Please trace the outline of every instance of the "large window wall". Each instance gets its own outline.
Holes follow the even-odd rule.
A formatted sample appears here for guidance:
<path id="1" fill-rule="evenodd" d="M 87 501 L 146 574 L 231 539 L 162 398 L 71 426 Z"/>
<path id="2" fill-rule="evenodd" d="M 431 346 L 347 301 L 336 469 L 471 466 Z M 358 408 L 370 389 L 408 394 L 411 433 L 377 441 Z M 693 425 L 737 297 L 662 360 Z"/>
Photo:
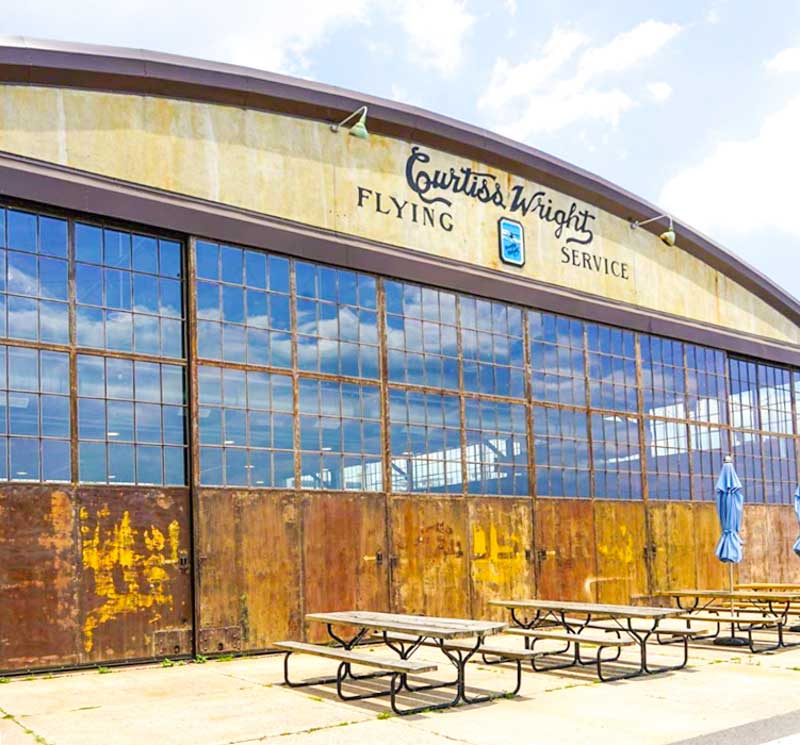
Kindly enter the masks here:
<path id="1" fill-rule="evenodd" d="M 99 220 L 72 219 L 14 206 L 0 206 L 0 337 L 0 423 L 0 480 L 146 485 L 185 485 L 187 481 L 187 426 L 184 252 L 182 242 L 169 236 L 106 224 Z"/>
<path id="2" fill-rule="evenodd" d="M 204 240 L 185 242 L 152 232 L 5 206 L 0 213 L 0 479 L 146 485 L 187 485 L 194 457 L 200 486 L 221 487 L 642 500 L 710 500 L 724 454 L 732 453 L 749 501 L 789 503 L 797 480 L 800 374 L 787 368 L 729 356 L 722 351 L 476 297 Z M 188 379 L 195 380 L 195 403 L 187 398 Z M 198 442 L 188 443 L 193 419 Z"/>

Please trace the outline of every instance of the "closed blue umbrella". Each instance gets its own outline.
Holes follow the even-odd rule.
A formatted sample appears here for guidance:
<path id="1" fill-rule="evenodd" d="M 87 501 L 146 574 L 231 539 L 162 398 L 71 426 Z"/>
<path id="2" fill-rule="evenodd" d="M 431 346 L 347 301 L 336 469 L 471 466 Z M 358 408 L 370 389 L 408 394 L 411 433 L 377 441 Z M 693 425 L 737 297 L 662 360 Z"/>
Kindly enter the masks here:
<path id="1" fill-rule="evenodd" d="M 743 496 L 741 490 L 741 483 L 732 464 L 730 456 L 726 456 L 724 464 L 716 485 L 716 504 L 722 532 L 715 551 L 716 556 L 723 562 L 732 564 L 741 562 L 743 555 L 740 534 L 743 509 Z"/>
<path id="2" fill-rule="evenodd" d="M 799 522 L 800 520 L 800 486 L 799 486 L 794 495 L 794 508 Z M 794 552 L 800 557 L 800 537 L 798 537 L 793 546 Z"/>
<path id="3" fill-rule="evenodd" d="M 741 562 L 743 554 L 740 534 L 743 510 L 743 498 L 740 481 L 733 466 L 731 456 L 726 456 L 716 487 L 716 504 L 722 532 L 715 551 L 716 556 L 723 562 L 729 564 L 730 589 L 733 593 L 733 564 Z M 733 623 L 730 637 L 719 637 L 714 640 L 715 644 L 730 646 L 741 646 L 747 643 L 745 639 L 735 636 Z M 733 598 L 731 598 L 731 613 L 735 612 Z"/>

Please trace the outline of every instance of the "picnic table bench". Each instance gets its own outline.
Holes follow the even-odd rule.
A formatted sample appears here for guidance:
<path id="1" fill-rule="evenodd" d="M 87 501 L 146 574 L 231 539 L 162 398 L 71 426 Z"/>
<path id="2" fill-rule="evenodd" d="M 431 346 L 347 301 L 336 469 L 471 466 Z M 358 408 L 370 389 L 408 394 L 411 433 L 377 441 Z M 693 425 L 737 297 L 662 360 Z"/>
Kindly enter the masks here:
<path id="1" fill-rule="evenodd" d="M 786 592 L 778 590 L 755 590 L 676 589 L 658 592 L 658 596 L 671 597 L 682 612 L 681 617 L 690 624 L 694 621 L 716 624 L 716 632 L 695 638 L 702 639 L 714 639 L 718 644 L 736 645 L 736 639 L 741 639 L 740 645 L 747 645 L 752 653 L 759 653 L 796 645 L 787 643 L 784 638 L 784 631 L 792 605 L 800 602 L 800 592 Z M 771 628 L 777 629 L 777 638 L 775 644 L 761 644 L 757 646 L 753 637 L 753 632 L 760 629 L 767 630 Z M 723 626 L 730 626 L 731 636 L 724 638 L 720 636 Z M 736 636 L 736 630 L 746 634 L 746 638 Z"/>
<path id="2" fill-rule="evenodd" d="M 477 703 L 516 694 L 521 686 L 521 660 L 518 667 L 516 687 L 508 692 L 468 695 L 466 687 L 466 664 L 484 645 L 485 637 L 503 631 L 508 624 L 499 622 L 362 611 L 338 611 L 338 612 L 306 614 L 307 620 L 326 624 L 330 638 L 340 646 L 317 645 L 291 641 L 278 642 L 274 646 L 286 653 L 284 660 L 284 679 L 287 685 L 293 687 L 336 682 L 338 696 L 344 700 L 358 700 L 389 695 L 392 711 L 401 715 L 451 707 L 462 703 Z M 456 680 L 411 686 L 408 675 L 437 670 L 437 664 L 409 659 L 422 646 L 437 647 L 456 669 Z M 290 681 L 289 660 L 292 654 L 306 654 L 340 661 L 335 676 L 298 682 Z M 404 690 L 413 693 L 449 687 L 455 688 L 455 696 L 448 701 L 401 709 L 397 699 Z M 356 694 L 346 694 L 342 686 L 347 682 L 389 676 L 389 689 Z M 377 637 L 396 655 L 390 658 L 355 649 L 365 640 Z M 342 626 L 357 628 L 356 632 L 346 639 L 333 629 Z M 352 670 L 353 665 L 374 668 L 377 672 L 356 675 Z"/>
<path id="3" fill-rule="evenodd" d="M 595 664 L 600 681 L 607 681 L 684 668 L 688 661 L 688 640 L 692 634 L 690 630 L 658 628 L 662 620 L 675 617 L 681 612 L 675 609 L 641 606 L 589 603 L 574 601 L 530 599 L 526 600 L 492 600 L 488 604 L 508 609 L 515 626 L 508 632 L 526 637 L 531 647 L 535 646 L 536 641 L 551 640 L 567 642 L 565 647 L 556 651 L 539 653 L 531 662 L 535 670 L 564 668 L 579 665 Z M 683 643 L 683 660 L 677 665 L 650 668 L 647 659 L 647 643 L 654 633 L 667 634 Z M 638 668 L 631 672 L 608 676 L 603 671 L 603 664 L 617 661 L 624 647 L 638 645 L 640 659 Z M 571 659 L 543 667 L 537 665 L 537 657 L 568 654 L 571 648 L 573 653 Z M 593 659 L 587 660 L 581 655 L 580 646 L 596 646 L 597 652 Z M 605 648 L 615 648 L 614 657 L 603 657 Z"/>

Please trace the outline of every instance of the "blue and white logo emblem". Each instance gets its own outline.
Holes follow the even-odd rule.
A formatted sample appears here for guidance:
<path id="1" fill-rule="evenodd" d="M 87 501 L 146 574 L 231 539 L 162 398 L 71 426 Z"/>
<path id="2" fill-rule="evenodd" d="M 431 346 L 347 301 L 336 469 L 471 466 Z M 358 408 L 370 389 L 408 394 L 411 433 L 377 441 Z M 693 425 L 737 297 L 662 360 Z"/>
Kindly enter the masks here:
<path id="1" fill-rule="evenodd" d="M 500 258 L 505 263 L 520 267 L 524 265 L 525 261 L 525 257 L 524 234 L 523 227 L 519 222 L 506 218 L 501 218 L 498 223 L 499 246 Z"/>

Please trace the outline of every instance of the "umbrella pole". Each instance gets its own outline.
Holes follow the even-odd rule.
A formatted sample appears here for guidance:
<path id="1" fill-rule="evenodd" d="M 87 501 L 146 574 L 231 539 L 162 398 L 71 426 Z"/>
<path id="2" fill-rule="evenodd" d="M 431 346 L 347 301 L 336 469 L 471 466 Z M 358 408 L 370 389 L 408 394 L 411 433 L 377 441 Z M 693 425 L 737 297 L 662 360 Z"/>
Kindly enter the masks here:
<path id="1" fill-rule="evenodd" d="M 730 637 L 723 637 L 719 636 L 713 640 L 713 644 L 720 646 L 746 646 L 748 643 L 746 638 L 737 636 L 735 623 L 731 623 L 731 633 Z M 729 582 L 730 604 L 730 609 L 732 617 L 735 615 L 735 604 L 733 595 L 734 589 L 733 566 L 733 562 L 727 562 L 729 566 Z"/>
<path id="2" fill-rule="evenodd" d="M 733 572 L 734 574 L 733 566 L 733 562 L 729 562 L 729 584 L 731 595 L 730 601 L 731 609 L 731 614 L 734 615 L 734 600 L 733 595 L 734 587 L 734 583 Z"/>

